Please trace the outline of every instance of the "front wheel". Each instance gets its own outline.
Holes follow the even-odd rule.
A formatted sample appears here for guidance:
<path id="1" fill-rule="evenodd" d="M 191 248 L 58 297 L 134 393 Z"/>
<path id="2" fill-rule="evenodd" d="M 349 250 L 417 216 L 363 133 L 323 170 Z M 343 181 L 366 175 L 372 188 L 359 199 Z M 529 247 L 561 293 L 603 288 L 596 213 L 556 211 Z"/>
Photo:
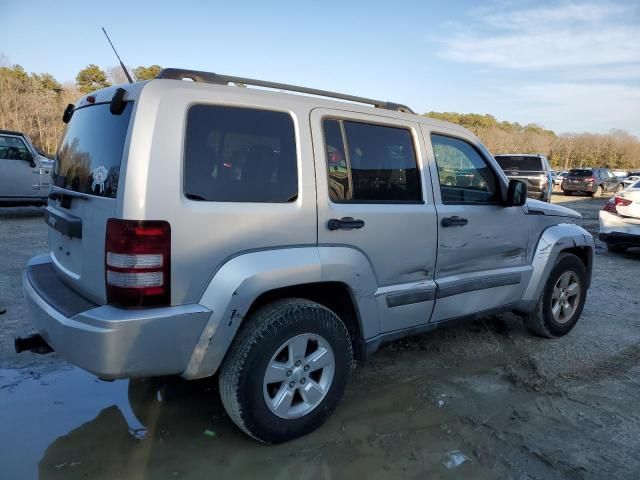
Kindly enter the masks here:
<path id="1" fill-rule="evenodd" d="M 585 266 L 581 260 L 573 254 L 566 253 L 561 255 L 551 272 L 534 310 L 523 317 L 525 325 L 531 332 L 542 337 L 553 338 L 565 335 L 575 326 L 582 312 L 586 298 L 587 290 L 587 275 Z"/>
<path id="2" fill-rule="evenodd" d="M 350 374 L 353 356 L 351 340 L 347 328 L 335 313 L 319 304 L 304 299 L 287 299 L 277 301 L 260 308 L 247 320 L 231 346 L 220 371 L 219 383 L 222 402 L 229 416 L 245 433 L 264 443 L 278 443 L 290 440 L 311 432 L 320 426 L 334 410 L 343 395 Z"/>

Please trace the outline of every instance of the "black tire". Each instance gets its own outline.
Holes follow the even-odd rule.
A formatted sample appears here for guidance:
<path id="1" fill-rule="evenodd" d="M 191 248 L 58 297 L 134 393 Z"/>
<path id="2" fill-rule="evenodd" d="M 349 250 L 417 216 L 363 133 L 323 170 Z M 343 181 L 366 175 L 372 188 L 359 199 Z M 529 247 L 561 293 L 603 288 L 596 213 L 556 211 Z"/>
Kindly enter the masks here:
<path id="1" fill-rule="evenodd" d="M 607 244 L 607 249 L 612 252 L 617 253 L 625 253 L 628 247 L 624 246 L 618 245 Z"/>
<path id="2" fill-rule="evenodd" d="M 602 196 L 603 190 L 602 186 L 598 185 L 595 191 L 590 195 L 594 198 L 599 198 Z"/>
<path id="3" fill-rule="evenodd" d="M 571 196 L 572 194 L 572 192 L 571 191 L 563 190 L 562 190 L 564 195 L 567 196 Z"/>
<path id="4" fill-rule="evenodd" d="M 229 416 L 239 428 L 252 437 L 264 443 L 281 443 L 307 434 L 318 428 L 334 410 L 342 397 L 351 372 L 353 357 L 351 338 L 345 325 L 335 313 L 322 305 L 303 299 L 283 299 L 263 306 L 248 318 L 236 336 L 226 356 L 220 371 L 219 387 L 222 402 Z M 303 416 L 290 419 L 281 418 L 272 412 L 268 406 L 263 393 L 263 384 L 265 371 L 271 360 L 285 342 L 301 334 L 319 335 L 330 345 L 335 361 L 334 373 L 327 392 L 315 408 Z"/>
<path id="5" fill-rule="evenodd" d="M 561 337 L 571 331 L 579 319 L 583 309 L 586 298 L 587 290 L 587 276 L 586 269 L 582 261 L 573 254 L 563 253 L 560 256 L 556 264 L 551 271 L 536 306 L 533 311 L 524 315 L 523 318 L 525 326 L 534 334 L 542 337 L 551 338 Z M 557 281 L 567 271 L 575 272 L 579 280 L 580 296 L 577 307 L 568 321 L 559 324 L 555 319 L 552 313 L 552 294 Z"/>

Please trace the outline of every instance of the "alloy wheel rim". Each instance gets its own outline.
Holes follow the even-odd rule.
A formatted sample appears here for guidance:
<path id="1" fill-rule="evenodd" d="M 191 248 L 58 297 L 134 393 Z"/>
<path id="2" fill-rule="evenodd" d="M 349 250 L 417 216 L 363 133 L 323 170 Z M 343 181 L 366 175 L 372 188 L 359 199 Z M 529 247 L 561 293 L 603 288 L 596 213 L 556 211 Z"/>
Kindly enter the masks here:
<path id="1" fill-rule="evenodd" d="M 275 415 L 281 418 L 288 419 L 298 418 L 308 414 L 322 402 L 329 390 L 335 373 L 335 357 L 330 345 L 323 337 L 315 334 L 305 333 L 294 337 L 283 343 L 276 351 L 269 362 L 264 373 L 263 386 L 263 396 L 269 410 Z"/>
<path id="2" fill-rule="evenodd" d="M 551 312 L 556 322 L 560 324 L 564 324 L 570 321 L 573 317 L 580 301 L 581 294 L 580 281 L 576 273 L 572 271 L 567 271 L 562 274 L 554 285 L 551 302 Z"/>

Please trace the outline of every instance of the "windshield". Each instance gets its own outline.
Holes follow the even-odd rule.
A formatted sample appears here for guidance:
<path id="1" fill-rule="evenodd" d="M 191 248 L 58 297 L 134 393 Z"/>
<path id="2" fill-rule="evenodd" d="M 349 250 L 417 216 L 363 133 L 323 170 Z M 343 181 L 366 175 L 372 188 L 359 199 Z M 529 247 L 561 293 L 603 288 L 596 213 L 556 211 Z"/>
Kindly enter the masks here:
<path id="1" fill-rule="evenodd" d="M 592 176 L 592 170 L 588 169 L 574 169 L 569 172 L 569 176 L 582 178 L 584 177 L 588 177 Z"/>
<path id="2" fill-rule="evenodd" d="M 504 156 L 500 155 L 495 157 L 496 160 L 503 170 L 537 171 L 543 171 L 543 169 L 541 158 L 537 156 Z"/>
<path id="3" fill-rule="evenodd" d="M 133 102 L 128 102 L 122 114 L 118 115 L 111 114 L 109 102 L 77 109 L 73 115 L 57 154 L 53 178 L 56 186 L 83 193 L 115 198 L 117 194 L 118 179 L 125 141 L 133 106 Z"/>

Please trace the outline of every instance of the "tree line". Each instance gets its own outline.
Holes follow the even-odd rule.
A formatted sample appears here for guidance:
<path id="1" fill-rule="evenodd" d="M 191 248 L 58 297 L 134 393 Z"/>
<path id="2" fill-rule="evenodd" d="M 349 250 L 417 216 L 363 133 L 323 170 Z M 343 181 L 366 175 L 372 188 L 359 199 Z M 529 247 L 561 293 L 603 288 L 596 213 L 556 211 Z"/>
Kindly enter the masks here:
<path id="1" fill-rule="evenodd" d="M 613 129 L 607 134 L 579 133 L 559 134 L 535 124 L 522 125 L 516 122 L 499 121 L 491 115 L 467 114 L 448 112 L 432 112 L 423 114 L 426 116 L 458 124 L 472 131 L 493 154 L 506 153 L 537 153 L 546 155 L 556 170 L 593 166 L 605 166 L 612 169 L 640 171 L 640 140 L 626 131 Z"/>
<path id="2" fill-rule="evenodd" d="M 423 115 L 462 125 L 475 133 L 492 153 L 539 153 L 547 155 L 555 169 L 566 170 L 573 167 L 606 166 L 613 169 L 640 170 L 640 139 L 622 130 L 612 130 L 607 134 L 558 134 L 534 124 L 522 125 L 516 122 L 499 121 L 491 115 L 453 113 L 449 112 L 428 112 Z M 115 84 L 126 83 L 126 78 L 120 66 L 111 67 L 104 70 L 94 64 L 89 65 L 76 74 L 75 82 L 62 84 L 50 73 L 28 73 L 19 65 L 8 66 L 0 57 L 0 129 L 15 130 L 26 133 L 39 148 L 52 155 L 55 151 L 66 126 L 61 121 L 62 112 L 68 103 L 74 103 L 82 94 Z M 158 64 L 130 69 L 136 82 L 154 78 L 162 68 Z"/>
<path id="3" fill-rule="evenodd" d="M 73 103 L 83 94 L 104 87 L 127 82 L 121 67 L 111 67 L 105 71 L 92 64 L 78 72 L 74 83 L 61 84 L 54 76 L 48 73 L 28 73 L 19 65 L 8 66 L 0 57 L 0 129 L 18 131 L 27 134 L 36 146 L 50 155 L 54 154 L 64 132 L 65 124 L 61 121 L 62 113 L 67 104 Z M 139 81 L 154 78 L 162 68 L 156 64 L 149 66 L 140 66 L 131 70 L 135 80 Z"/>

